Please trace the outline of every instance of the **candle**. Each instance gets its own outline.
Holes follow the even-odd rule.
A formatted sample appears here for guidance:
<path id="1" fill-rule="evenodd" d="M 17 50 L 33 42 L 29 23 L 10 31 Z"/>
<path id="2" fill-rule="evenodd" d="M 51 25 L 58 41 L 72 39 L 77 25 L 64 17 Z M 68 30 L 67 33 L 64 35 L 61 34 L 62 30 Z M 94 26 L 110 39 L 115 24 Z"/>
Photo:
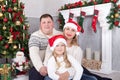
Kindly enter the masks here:
<path id="1" fill-rule="evenodd" d="M 99 51 L 95 51 L 94 54 L 94 59 L 98 61 L 100 61 L 100 52 Z"/>
<path id="2" fill-rule="evenodd" d="M 86 48 L 86 59 L 92 59 L 92 57 L 91 48 Z"/>

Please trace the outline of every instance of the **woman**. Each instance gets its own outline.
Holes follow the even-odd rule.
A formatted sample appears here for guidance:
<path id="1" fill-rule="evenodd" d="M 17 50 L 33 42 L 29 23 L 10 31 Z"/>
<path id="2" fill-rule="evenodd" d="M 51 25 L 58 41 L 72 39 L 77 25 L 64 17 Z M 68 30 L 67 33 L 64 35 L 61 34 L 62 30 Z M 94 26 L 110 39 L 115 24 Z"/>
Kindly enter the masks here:
<path id="1" fill-rule="evenodd" d="M 72 55 L 81 65 L 82 55 L 83 53 L 80 47 L 79 48 L 77 41 L 78 43 L 77 39 L 78 40 L 77 38 L 81 29 L 81 27 L 75 22 L 71 19 L 64 25 L 63 32 L 63 33 L 66 39 L 67 43 L 67 48 L 68 54 Z M 84 69 L 83 75 L 81 80 L 111 80 L 113 79 L 105 78 L 101 77 L 88 71 L 85 67 L 83 67 Z"/>

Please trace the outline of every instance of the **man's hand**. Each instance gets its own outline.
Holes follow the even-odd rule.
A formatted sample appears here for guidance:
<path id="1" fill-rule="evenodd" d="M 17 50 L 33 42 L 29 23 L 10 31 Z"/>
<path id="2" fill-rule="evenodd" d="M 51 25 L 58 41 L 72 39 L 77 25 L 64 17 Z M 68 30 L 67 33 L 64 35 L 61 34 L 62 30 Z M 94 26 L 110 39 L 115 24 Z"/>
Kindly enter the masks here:
<path id="1" fill-rule="evenodd" d="M 59 80 L 68 80 L 69 76 L 70 76 L 68 72 L 67 71 L 61 74 L 57 73 L 59 76 Z"/>
<path id="2" fill-rule="evenodd" d="M 39 72 L 42 76 L 46 76 L 48 72 L 47 71 L 47 67 L 43 66 L 42 66 L 39 71 Z"/>

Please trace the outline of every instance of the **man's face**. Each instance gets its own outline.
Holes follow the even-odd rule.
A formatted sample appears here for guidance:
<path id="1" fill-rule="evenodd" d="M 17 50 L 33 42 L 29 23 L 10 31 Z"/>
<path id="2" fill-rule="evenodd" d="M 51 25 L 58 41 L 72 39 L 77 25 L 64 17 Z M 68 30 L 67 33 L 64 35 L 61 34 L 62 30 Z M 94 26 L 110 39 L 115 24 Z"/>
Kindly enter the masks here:
<path id="1" fill-rule="evenodd" d="M 52 34 L 54 24 L 52 19 L 49 17 L 45 17 L 47 18 L 42 18 L 40 23 L 40 27 L 41 29 L 44 34 L 48 35 Z"/>

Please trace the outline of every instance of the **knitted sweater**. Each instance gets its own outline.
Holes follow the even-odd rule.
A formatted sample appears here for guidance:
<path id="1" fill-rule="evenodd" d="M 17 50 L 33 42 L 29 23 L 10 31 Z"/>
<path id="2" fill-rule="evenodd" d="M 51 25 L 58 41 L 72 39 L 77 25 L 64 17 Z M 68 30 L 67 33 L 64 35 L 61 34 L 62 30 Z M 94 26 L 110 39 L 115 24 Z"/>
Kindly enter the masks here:
<path id="1" fill-rule="evenodd" d="M 39 30 L 31 34 L 29 41 L 29 45 L 28 43 L 29 47 L 30 58 L 32 62 L 34 67 L 35 67 L 38 72 L 39 72 L 40 69 L 43 65 L 43 63 L 45 55 L 45 51 L 48 44 L 48 38 L 50 38 L 52 36 L 57 34 L 61 34 L 61 32 L 59 31 L 55 31 L 57 30 L 53 29 L 53 34 L 50 36 L 46 36 L 48 35 L 43 34 L 41 30 Z"/>

